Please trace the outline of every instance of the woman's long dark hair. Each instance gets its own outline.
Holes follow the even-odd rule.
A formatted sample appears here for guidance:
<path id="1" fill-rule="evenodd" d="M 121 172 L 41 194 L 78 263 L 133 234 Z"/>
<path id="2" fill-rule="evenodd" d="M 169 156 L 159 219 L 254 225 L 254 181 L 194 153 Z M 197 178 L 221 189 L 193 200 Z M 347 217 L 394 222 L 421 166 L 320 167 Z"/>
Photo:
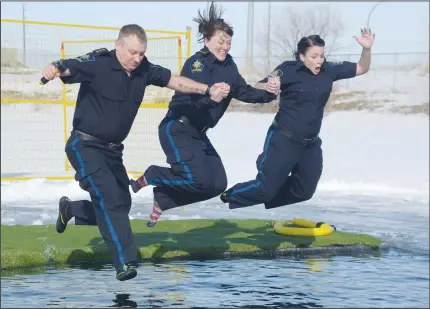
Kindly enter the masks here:
<path id="1" fill-rule="evenodd" d="M 214 2 L 211 2 L 209 9 L 202 14 L 199 9 L 198 13 L 198 17 L 192 19 L 199 24 L 198 30 L 200 37 L 197 42 L 202 42 L 206 39 L 210 40 L 215 33 L 215 32 L 219 30 L 224 32 L 230 36 L 233 36 L 233 28 L 221 18 L 224 11 L 216 6 Z"/>
<path id="2" fill-rule="evenodd" d="M 293 54 L 296 60 L 300 60 L 300 54 L 306 55 L 305 54 L 307 50 L 307 49 L 313 46 L 317 46 L 324 47 L 325 45 L 325 41 L 318 35 L 309 35 L 311 36 L 301 38 L 297 45 L 297 49 Z"/>

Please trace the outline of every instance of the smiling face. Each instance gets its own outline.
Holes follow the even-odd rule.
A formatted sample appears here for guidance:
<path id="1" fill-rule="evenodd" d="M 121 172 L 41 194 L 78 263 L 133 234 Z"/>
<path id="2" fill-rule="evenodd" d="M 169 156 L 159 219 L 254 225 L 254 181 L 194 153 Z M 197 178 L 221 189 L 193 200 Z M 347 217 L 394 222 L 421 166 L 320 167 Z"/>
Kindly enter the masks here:
<path id="1" fill-rule="evenodd" d="M 145 56 L 147 45 L 147 43 L 141 40 L 135 35 L 129 35 L 118 39 L 115 43 L 116 55 L 120 63 L 126 71 L 131 72 L 135 70 L 139 66 L 143 60 Z"/>
<path id="2" fill-rule="evenodd" d="M 312 46 L 307 48 L 304 54 L 300 54 L 300 59 L 309 70 L 315 75 L 319 73 L 320 71 L 325 58 L 324 55 L 324 47 L 322 46 Z"/>
<path id="3" fill-rule="evenodd" d="M 205 44 L 206 46 L 209 50 L 215 56 L 217 60 L 222 61 L 224 61 L 227 55 L 231 48 L 232 37 L 225 32 L 218 29 L 210 39 L 205 39 Z"/>

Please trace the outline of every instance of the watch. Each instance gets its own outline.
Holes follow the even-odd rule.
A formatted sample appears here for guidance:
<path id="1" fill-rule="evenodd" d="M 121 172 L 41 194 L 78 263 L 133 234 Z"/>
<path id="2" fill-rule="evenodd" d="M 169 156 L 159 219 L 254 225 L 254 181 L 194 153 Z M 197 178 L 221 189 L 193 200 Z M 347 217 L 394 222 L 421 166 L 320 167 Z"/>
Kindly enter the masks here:
<path id="1" fill-rule="evenodd" d="M 205 95 L 210 95 L 210 88 L 212 88 L 208 85 L 205 92 Z"/>

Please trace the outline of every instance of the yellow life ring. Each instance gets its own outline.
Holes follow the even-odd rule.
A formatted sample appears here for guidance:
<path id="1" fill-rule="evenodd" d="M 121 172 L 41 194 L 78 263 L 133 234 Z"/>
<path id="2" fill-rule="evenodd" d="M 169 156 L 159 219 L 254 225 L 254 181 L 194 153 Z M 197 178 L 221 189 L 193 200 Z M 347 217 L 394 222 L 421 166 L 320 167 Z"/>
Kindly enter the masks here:
<path id="1" fill-rule="evenodd" d="M 323 222 L 316 222 L 308 220 L 302 219 L 295 219 L 290 220 L 281 220 L 274 223 L 273 227 L 276 233 L 284 235 L 293 236 L 323 236 L 332 234 L 335 230 L 335 227 L 327 224 Z M 290 223 L 298 227 L 288 227 L 284 225 L 287 223 Z"/>

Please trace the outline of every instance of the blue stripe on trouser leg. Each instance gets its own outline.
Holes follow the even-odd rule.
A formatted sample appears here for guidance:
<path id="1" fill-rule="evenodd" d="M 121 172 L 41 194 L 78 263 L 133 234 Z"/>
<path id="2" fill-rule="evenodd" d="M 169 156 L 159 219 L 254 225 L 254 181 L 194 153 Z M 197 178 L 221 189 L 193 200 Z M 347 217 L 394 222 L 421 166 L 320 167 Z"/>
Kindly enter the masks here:
<path id="1" fill-rule="evenodd" d="M 258 174 L 261 175 L 265 160 L 267 159 L 268 152 L 268 148 L 270 144 L 270 142 L 273 136 L 274 132 L 273 130 L 270 130 L 267 136 L 263 151 L 263 155 L 259 165 L 258 168 Z M 228 197 L 232 195 L 244 192 L 252 189 L 257 188 L 261 185 L 261 184 L 260 180 L 255 183 L 239 189 L 232 190 L 231 192 L 227 192 L 226 196 Z"/>
<path id="2" fill-rule="evenodd" d="M 77 150 L 76 147 L 77 142 L 79 141 L 79 138 L 75 138 L 72 143 L 72 148 L 75 153 L 79 163 L 81 167 L 80 171 L 81 175 L 81 178 L 84 178 L 85 176 L 85 170 L 82 158 L 80 154 Z"/>
<path id="3" fill-rule="evenodd" d="M 113 240 L 118 252 L 120 265 L 124 265 L 125 264 L 123 256 L 123 250 L 116 233 L 110 219 L 108 214 L 104 206 L 104 197 L 103 197 L 90 175 L 87 178 L 96 195 L 100 201 L 100 207 L 104 215 L 105 220 L 107 224 Z M 80 138 L 75 138 L 72 143 L 72 149 L 75 153 L 80 166 L 81 178 L 85 178 L 85 169 L 83 160 L 81 155 L 79 151 L 77 150 L 76 145 Z"/>
<path id="4" fill-rule="evenodd" d="M 273 136 L 274 132 L 273 130 L 270 130 L 268 136 L 266 140 L 266 144 L 264 145 L 264 149 L 263 153 L 264 153 L 261 161 L 259 165 L 258 172 L 260 174 L 262 173 L 263 165 L 264 167 L 264 162 L 266 161 L 268 153 L 268 148 L 271 140 Z"/>
<path id="5" fill-rule="evenodd" d="M 168 138 L 170 144 L 175 154 L 176 161 L 181 164 L 186 174 L 187 178 L 186 180 L 175 180 L 175 181 L 163 179 L 152 179 L 148 180 L 148 183 L 152 185 L 153 184 L 160 182 L 169 185 L 186 185 L 193 184 L 194 182 L 193 177 L 188 165 L 184 162 L 181 159 L 181 158 L 178 147 L 176 145 L 173 140 L 173 138 L 170 132 L 170 128 L 172 124 L 175 120 L 171 120 L 167 123 L 166 128 L 166 134 Z"/>

